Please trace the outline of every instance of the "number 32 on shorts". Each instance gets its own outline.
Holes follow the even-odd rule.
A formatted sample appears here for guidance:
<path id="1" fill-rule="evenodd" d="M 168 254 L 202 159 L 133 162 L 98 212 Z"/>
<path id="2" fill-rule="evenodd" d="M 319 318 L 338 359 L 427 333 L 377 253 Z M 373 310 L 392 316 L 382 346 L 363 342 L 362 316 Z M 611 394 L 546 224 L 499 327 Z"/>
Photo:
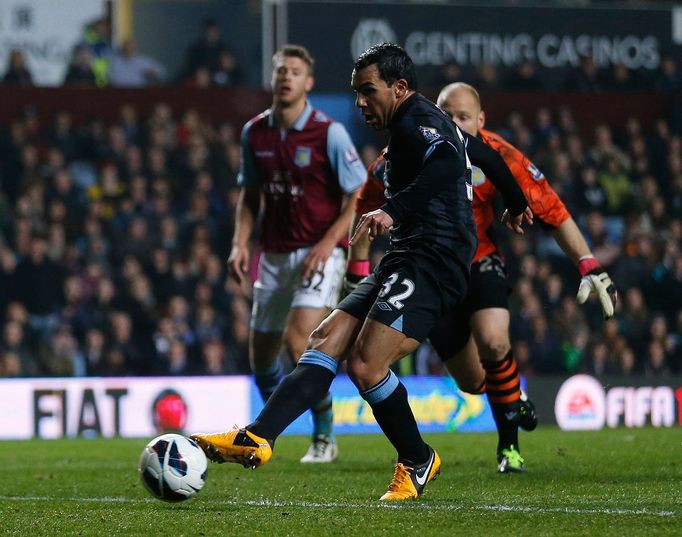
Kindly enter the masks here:
<path id="1" fill-rule="evenodd" d="M 413 281 L 407 278 L 403 278 L 400 284 L 406 288 L 402 291 L 389 297 L 386 301 L 387 302 L 398 310 L 402 309 L 404 305 L 402 301 L 407 299 L 414 293 L 415 285 Z M 400 277 L 398 273 L 392 273 L 383 284 L 381 289 L 378 294 L 378 297 L 383 298 L 390 294 L 394 286 Z"/>

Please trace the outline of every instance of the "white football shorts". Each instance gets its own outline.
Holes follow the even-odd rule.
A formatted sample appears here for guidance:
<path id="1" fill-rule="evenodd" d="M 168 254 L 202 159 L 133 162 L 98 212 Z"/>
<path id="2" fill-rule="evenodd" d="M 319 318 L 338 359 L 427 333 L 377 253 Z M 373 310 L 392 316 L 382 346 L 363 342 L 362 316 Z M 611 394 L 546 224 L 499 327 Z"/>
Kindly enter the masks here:
<path id="1" fill-rule="evenodd" d="M 251 328 L 259 332 L 278 332 L 284 329 L 289 312 L 293 308 L 327 308 L 332 309 L 336 306 L 341 288 L 346 266 L 345 252 L 342 248 L 335 248 L 323 267 L 309 279 L 303 279 L 302 274 L 303 263 L 311 248 L 307 247 L 287 253 L 263 253 L 260 258 L 258 269 L 258 278 L 254 284 Z"/>

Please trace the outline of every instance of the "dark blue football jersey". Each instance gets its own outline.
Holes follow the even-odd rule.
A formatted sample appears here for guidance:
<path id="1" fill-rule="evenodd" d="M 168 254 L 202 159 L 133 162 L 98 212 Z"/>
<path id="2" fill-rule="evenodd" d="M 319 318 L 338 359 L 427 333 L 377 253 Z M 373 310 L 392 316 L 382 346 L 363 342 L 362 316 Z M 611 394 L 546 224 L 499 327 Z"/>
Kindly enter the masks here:
<path id="1" fill-rule="evenodd" d="M 391 250 L 428 250 L 431 258 L 447 263 L 454 260 L 468 271 L 477 245 L 475 222 L 472 210 L 471 166 L 467 154 L 463 136 L 456 125 L 437 106 L 421 95 L 416 93 L 399 106 L 389 126 L 390 139 L 385 156 L 387 163 L 384 177 L 387 201 L 383 208 L 394 218 L 395 222 L 391 232 Z"/>

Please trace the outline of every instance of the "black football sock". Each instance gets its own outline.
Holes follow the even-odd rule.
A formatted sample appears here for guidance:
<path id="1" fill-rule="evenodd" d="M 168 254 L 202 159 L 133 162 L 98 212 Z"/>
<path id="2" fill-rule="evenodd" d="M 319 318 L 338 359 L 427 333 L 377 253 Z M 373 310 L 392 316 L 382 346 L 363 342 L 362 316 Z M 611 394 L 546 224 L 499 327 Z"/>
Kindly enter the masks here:
<path id="1" fill-rule="evenodd" d="M 512 445 L 519 449 L 518 435 L 520 400 L 520 378 L 517 365 L 510 350 L 501 362 L 484 362 L 483 366 L 486 372 L 486 391 L 498 432 L 498 453 L 503 449 L 508 448 Z"/>
<path id="2" fill-rule="evenodd" d="M 254 422 L 245 427 L 256 435 L 266 439 L 272 443 L 286 428 L 304 412 L 320 402 L 326 395 L 336 374 L 338 367 L 338 362 L 333 358 L 317 350 L 306 350 L 300 359 L 296 367 L 289 375 L 285 377 L 267 401 L 264 408 Z"/>
<path id="3" fill-rule="evenodd" d="M 407 390 L 391 370 L 385 377 L 373 387 L 360 394 L 371 406 L 375 419 L 388 439 L 397 451 L 399 461 L 413 466 L 421 464 L 429 459 L 430 453 L 428 446 L 423 440 L 418 429 L 413 413 L 408 403 Z"/>

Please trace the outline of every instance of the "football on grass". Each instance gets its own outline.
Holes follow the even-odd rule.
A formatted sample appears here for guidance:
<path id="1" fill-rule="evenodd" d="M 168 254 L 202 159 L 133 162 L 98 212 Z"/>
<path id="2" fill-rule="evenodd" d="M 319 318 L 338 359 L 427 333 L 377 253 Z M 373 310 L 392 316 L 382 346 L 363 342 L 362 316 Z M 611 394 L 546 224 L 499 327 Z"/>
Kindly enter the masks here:
<path id="1" fill-rule="evenodd" d="M 159 499 L 170 502 L 179 502 L 192 498 L 203 488 L 207 473 L 207 460 L 202 450 L 190 439 L 178 434 L 164 434 L 154 439 L 146 445 L 140 457 L 138 470 L 143 484 L 152 495 Z"/>

